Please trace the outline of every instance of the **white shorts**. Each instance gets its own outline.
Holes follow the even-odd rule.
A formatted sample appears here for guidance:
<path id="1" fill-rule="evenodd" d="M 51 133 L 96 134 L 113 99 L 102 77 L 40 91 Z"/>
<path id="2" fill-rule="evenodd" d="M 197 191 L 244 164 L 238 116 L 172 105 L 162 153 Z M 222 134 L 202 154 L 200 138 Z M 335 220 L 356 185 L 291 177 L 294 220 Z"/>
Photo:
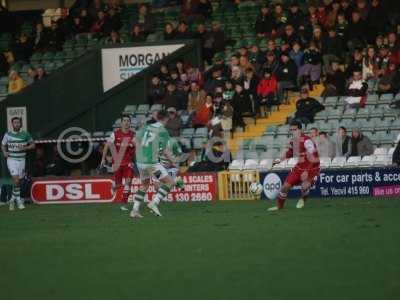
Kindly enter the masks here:
<path id="1" fill-rule="evenodd" d="M 137 166 L 141 180 L 146 180 L 151 178 L 154 177 L 159 180 L 164 178 L 168 176 L 169 175 L 167 171 L 164 166 L 163 167 L 160 163 L 154 164 L 145 164 L 137 163 Z"/>
<path id="2" fill-rule="evenodd" d="M 24 177 L 25 173 L 25 159 L 19 160 L 11 158 L 7 158 L 7 165 L 11 176 L 17 176 L 20 178 Z"/>
<path id="3" fill-rule="evenodd" d="M 166 169 L 167 172 L 169 176 L 171 176 L 174 181 L 176 180 L 177 176 L 179 171 L 178 168 L 177 168 L 173 167 L 175 168 L 170 168 Z M 159 178 L 158 180 L 155 176 L 152 176 L 151 178 L 153 182 L 159 182 Z"/>

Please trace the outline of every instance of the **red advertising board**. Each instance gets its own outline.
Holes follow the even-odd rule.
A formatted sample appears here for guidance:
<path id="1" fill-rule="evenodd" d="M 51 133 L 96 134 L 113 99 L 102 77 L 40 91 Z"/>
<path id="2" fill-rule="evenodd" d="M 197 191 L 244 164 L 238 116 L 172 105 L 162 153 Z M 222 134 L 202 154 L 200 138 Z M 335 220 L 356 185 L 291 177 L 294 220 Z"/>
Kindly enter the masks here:
<path id="1" fill-rule="evenodd" d="M 81 178 L 77 179 L 73 178 L 55 179 L 36 179 L 33 184 L 31 192 L 32 199 L 35 203 L 42 204 L 88 203 L 119 202 L 122 200 L 122 190 L 118 190 L 114 196 L 112 192 L 112 187 L 113 181 L 111 177 L 104 177 L 102 178 Z M 172 202 L 212 201 L 217 200 L 217 173 L 192 173 L 182 176 L 185 186 L 184 190 L 180 190 L 173 188 L 165 201 Z M 135 193 L 139 187 L 141 181 L 135 177 L 132 182 L 132 193 Z M 155 194 L 155 186 L 151 184 L 148 195 L 151 200 Z"/>

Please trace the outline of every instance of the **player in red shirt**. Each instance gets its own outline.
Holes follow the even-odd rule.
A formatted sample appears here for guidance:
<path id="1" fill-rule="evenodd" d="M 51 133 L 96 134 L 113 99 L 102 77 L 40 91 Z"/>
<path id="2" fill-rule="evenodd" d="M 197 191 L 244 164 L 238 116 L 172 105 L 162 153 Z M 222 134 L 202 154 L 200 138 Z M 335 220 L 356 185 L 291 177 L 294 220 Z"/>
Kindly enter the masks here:
<path id="1" fill-rule="evenodd" d="M 133 164 L 135 152 L 135 132 L 130 129 L 131 120 L 129 115 L 123 115 L 121 119 L 121 127 L 113 132 L 104 147 L 101 165 L 104 165 L 106 156 L 110 149 L 113 159 L 113 166 L 115 185 L 115 190 L 122 187 L 123 178 L 125 179 L 123 187 L 123 202 L 127 204 L 131 189 L 131 183 L 134 173 Z"/>
<path id="2" fill-rule="evenodd" d="M 293 120 L 290 125 L 290 131 L 293 136 L 289 143 L 289 147 L 282 159 L 288 159 L 294 157 L 298 157 L 298 162 L 288 175 L 283 185 L 277 198 L 277 205 L 268 209 L 268 211 L 276 211 L 283 208 L 289 191 L 294 185 L 301 185 L 301 197 L 296 206 L 298 208 L 303 208 L 311 188 L 319 175 L 320 171 L 320 162 L 316 146 L 312 139 L 304 134 L 302 130 L 302 123 Z"/>

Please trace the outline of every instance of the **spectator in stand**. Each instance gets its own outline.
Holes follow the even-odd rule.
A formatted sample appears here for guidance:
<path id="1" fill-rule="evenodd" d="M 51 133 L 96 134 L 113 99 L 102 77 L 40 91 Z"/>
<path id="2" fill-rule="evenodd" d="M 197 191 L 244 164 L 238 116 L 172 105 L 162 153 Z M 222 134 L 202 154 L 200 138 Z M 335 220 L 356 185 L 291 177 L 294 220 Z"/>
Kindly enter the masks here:
<path id="1" fill-rule="evenodd" d="M 305 22 L 306 22 L 304 14 L 301 9 L 300 11 L 299 5 L 297 1 L 292 1 L 289 8 L 288 17 L 288 23 L 292 25 L 297 32 L 300 28 L 300 27 L 304 26 Z"/>
<path id="2" fill-rule="evenodd" d="M 301 48 L 301 46 L 299 42 L 294 42 L 291 50 L 289 54 L 291 60 L 292 59 L 294 61 L 298 69 L 299 68 L 304 64 L 304 52 Z"/>
<path id="3" fill-rule="evenodd" d="M 81 22 L 81 18 L 77 17 L 74 17 L 73 20 L 71 27 L 70 32 L 74 37 L 79 35 L 80 34 L 87 32 L 87 28 L 85 28 L 83 24 Z"/>
<path id="4" fill-rule="evenodd" d="M 367 23 L 368 31 L 367 29 L 368 37 L 368 42 L 372 44 L 374 41 L 376 36 L 384 31 L 388 18 L 386 11 L 381 3 L 381 0 L 372 0 L 371 2 L 371 6 L 368 14 Z"/>
<path id="5" fill-rule="evenodd" d="M 350 0 L 341 0 L 341 8 L 340 10 L 343 15 L 346 19 L 346 20 L 350 20 L 351 19 L 353 10 L 354 10 L 352 5 L 350 4 Z"/>
<path id="6" fill-rule="evenodd" d="M 400 42 L 399 40 L 396 32 L 390 32 L 388 35 L 388 44 L 389 50 L 391 53 L 395 53 L 399 51 L 400 46 Z"/>
<path id="7" fill-rule="evenodd" d="M 303 88 L 300 93 L 300 99 L 296 101 L 296 106 L 295 119 L 300 122 L 307 125 L 307 124 L 312 123 L 314 122 L 314 118 L 317 113 L 325 109 L 325 107 L 315 99 L 310 97 L 308 89 Z"/>
<path id="8" fill-rule="evenodd" d="M 93 24 L 90 30 L 91 33 L 95 34 L 96 37 L 103 37 L 107 35 L 111 30 L 110 31 L 111 26 L 110 26 L 106 15 L 104 11 L 99 11 L 97 15 L 97 19 L 96 20 Z"/>
<path id="9" fill-rule="evenodd" d="M 177 90 L 176 84 L 172 81 L 169 81 L 167 85 L 167 90 L 166 95 L 164 100 L 164 104 L 166 108 L 173 107 L 177 109 L 178 111 L 187 108 L 187 103 L 184 94 L 180 91 Z"/>
<path id="10" fill-rule="evenodd" d="M 29 68 L 27 74 L 28 74 L 27 85 L 29 85 L 37 81 L 38 79 L 37 80 L 38 75 L 37 77 L 37 72 L 34 68 L 30 67 Z"/>
<path id="11" fill-rule="evenodd" d="M 197 17 L 198 11 L 198 0 L 183 0 L 181 6 L 181 12 L 182 16 L 185 20 L 189 22 L 193 22 Z"/>
<path id="12" fill-rule="evenodd" d="M 266 114 L 265 110 L 270 111 L 272 106 L 277 104 L 276 98 L 278 90 L 278 84 L 275 76 L 270 70 L 266 69 L 263 74 L 263 78 L 260 81 L 257 87 L 257 97 L 261 115 L 263 118 Z"/>
<path id="13" fill-rule="evenodd" d="M 245 75 L 243 81 L 243 85 L 244 89 L 249 95 L 253 102 L 258 102 L 256 101 L 257 97 L 257 88 L 259 80 L 257 76 L 255 74 L 253 69 L 252 68 L 248 68 L 246 69 L 245 70 Z"/>
<path id="14" fill-rule="evenodd" d="M 230 80 L 234 85 L 237 84 L 243 84 L 243 76 L 241 68 L 237 66 L 233 66 L 235 67 L 232 67 L 232 72 Z"/>
<path id="15" fill-rule="evenodd" d="M 374 151 L 374 149 L 373 145 L 371 141 L 367 136 L 363 135 L 360 129 L 356 128 L 352 130 L 351 145 L 351 151 L 350 156 L 365 156 L 372 155 Z"/>
<path id="16" fill-rule="evenodd" d="M 149 94 L 148 98 L 151 105 L 156 104 L 160 104 L 162 103 L 165 96 L 165 88 L 163 84 L 161 82 L 158 76 L 154 75 L 152 78 L 151 83 L 149 89 Z"/>
<path id="17" fill-rule="evenodd" d="M 9 78 L 9 82 L 8 93 L 10 94 L 14 94 L 20 92 L 26 85 L 26 83 L 24 81 L 15 70 L 11 70 L 10 73 Z"/>
<path id="18" fill-rule="evenodd" d="M 362 72 L 361 70 L 357 70 L 353 72 L 353 77 L 347 88 L 345 92 L 346 97 L 344 101 L 345 101 L 346 107 L 348 109 L 353 109 L 363 107 L 365 104 L 368 87 L 367 83 L 362 79 Z"/>
<path id="19" fill-rule="evenodd" d="M 188 112 L 190 115 L 194 115 L 200 108 L 205 102 L 206 98 L 206 94 L 204 90 L 200 90 L 200 88 L 197 82 L 192 82 L 190 86 L 190 90 L 188 95 L 187 108 Z"/>
<path id="20" fill-rule="evenodd" d="M 65 40 L 65 36 L 63 34 L 59 29 L 57 23 L 53 21 L 51 24 L 51 28 L 48 35 L 49 43 L 49 45 L 48 50 L 53 51 L 61 51 L 62 47 L 63 44 Z"/>
<path id="21" fill-rule="evenodd" d="M 38 81 L 43 79 L 48 76 L 47 75 L 47 74 L 42 66 L 39 66 L 36 71 L 37 71 L 37 79 Z"/>
<path id="22" fill-rule="evenodd" d="M 243 115 L 246 113 L 252 112 L 253 108 L 252 102 L 249 96 L 244 90 L 242 85 L 236 82 L 235 87 L 235 94 L 232 100 L 232 106 L 234 110 L 233 122 L 233 126 L 234 128 L 238 126 L 244 128 L 245 124 L 243 120 Z"/>
<path id="23" fill-rule="evenodd" d="M 86 9 L 82 9 L 79 14 L 80 22 L 82 25 L 85 33 L 90 31 L 92 21 L 88 14 L 87 10 Z"/>
<path id="24" fill-rule="evenodd" d="M 232 117 L 233 119 L 234 111 L 232 105 L 228 102 L 223 102 L 222 106 L 221 121 L 221 125 L 222 129 L 224 132 L 224 137 L 229 137 L 229 132 L 231 132 L 233 127 L 233 122 Z"/>
<path id="25" fill-rule="evenodd" d="M 269 69 L 273 74 L 277 75 L 281 66 L 280 63 L 275 54 L 276 53 L 272 51 L 268 51 L 266 54 L 266 60 L 262 67 L 262 70 Z M 297 69 L 296 71 L 296 77 L 297 75 Z"/>
<path id="26" fill-rule="evenodd" d="M 347 45 L 350 51 L 352 51 L 357 47 L 364 47 L 366 38 L 366 24 L 364 20 L 362 20 L 361 16 L 359 11 L 356 10 L 352 12 L 351 22 L 350 20 L 350 22 L 347 33 L 348 34 L 347 39 L 348 40 Z"/>
<path id="27" fill-rule="evenodd" d="M 71 30 L 73 23 L 72 17 L 69 14 L 68 9 L 64 8 L 62 8 L 61 11 L 61 15 L 56 22 L 59 29 L 62 33 L 65 38 L 70 37 L 71 35 Z"/>
<path id="28" fill-rule="evenodd" d="M 333 1 L 331 5 L 331 9 L 330 10 L 327 14 L 326 23 L 325 22 L 326 27 L 330 28 L 334 27 L 336 23 L 337 17 L 340 11 L 340 5 L 339 1 Z"/>
<path id="29" fill-rule="evenodd" d="M 167 23 L 165 24 L 164 33 L 164 40 L 171 40 L 175 38 L 176 34 L 175 30 L 172 24 L 171 23 Z"/>
<path id="30" fill-rule="evenodd" d="M 33 49 L 36 51 L 42 51 L 46 50 L 49 44 L 49 41 L 48 30 L 44 28 L 43 24 L 41 23 L 37 23 L 35 27 L 35 30 L 33 36 Z"/>
<path id="31" fill-rule="evenodd" d="M 198 14 L 202 17 L 203 20 L 206 19 L 210 18 L 211 14 L 212 16 L 213 9 L 212 5 L 210 1 L 211 0 L 200 0 L 198 4 L 197 10 Z"/>
<path id="32" fill-rule="evenodd" d="M 166 125 L 166 128 L 171 136 L 173 137 L 177 137 L 180 135 L 181 127 L 181 120 L 175 108 L 173 107 L 171 107 L 167 109 L 168 115 L 169 113 L 169 118 Z"/>
<path id="33" fill-rule="evenodd" d="M 338 130 L 337 134 L 336 143 L 336 152 L 335 150 L 336 156 L 350 157 L 351 153 L 351 147 L 352 145 L 350 136 L 347 135 L 347 130 L 345 127 L 341 126 Z"/>
<path id="34" fill-rule="evenodd" d="M 179 21 L 178 29 L 175 35 L 175 39 L 181 40 L 188 39 L 192 39 L 193 37 L 192 33 L 190 32 L 189 31 L 187 23 L 185 21 L 181 21 L 180 23 Z"/>
<path id="35" fill-rule="evenodd" d="M 198 82 L 196 83 L 200 86 L 203 86 L 204 82 L 203 81 L 203 75 L 201 71 L 197 68 L 193 67 L 190 63 L 186 63 L 184 67 L 184 69 L 188 76 L 189 81 L 192 82 Z"/>
<path id="36" fill-rule="evenodd" d="M 319 134 L 319 140 L 317 146 L 319 157 L 325 157 L 334 158 L 335 156 L 335 145 L 329 138 L 327 133 L 322 131 Z"/>
<path id="37" fill-rule="evenodd" d="M 235 93 L 234 86 L 232 82 L 233 81 L 228 80 L 226 81 L 225 82 L 225 87 L 223 93 L 223 100 L 227 102 L 233 101 L 232 100 L 233 98 Z"/>
<path id="38" fill-rule="evenodd" d="M 348 27 L 349 25 L 347 20 L 344 14 L 340 12 L 337 17 L 337 20 L 335 28 L 338 36 L 342 41 L 342 43 L 345 43 L 347 41 L 348 31 Z"/>
<path id="39" fill-rule="evenodd" d="M 212 72 L 212 77 L 208 79 L 205 83 L 204 88 L 205 91 L 210 94 L 214 93 L 215 89 L 219 86 L 223 86 L 223 82 L 224 82 L 223 78 L 221 76 L 221 70 L 219 67 L 218 69 L 214 69 Z"/>
<path id="40" fill-rule="evenodd" d="M 330 63 L 330 70 L 326 75 L 326 79 L 324 83 L 325 87 L 325 89 L 323 93 L 322 94 L 323 97 L 338 96 L 344 95 L 346 84 L 346 78 L 345 73 L 341 70 L 340 66 L 339 61 L 333 59 Z"/>
<path id="41" fill-rule="evenodd" d="M 139 25 L 144 36 L 147 38 L 147 35 L 154 32 L 155 26 L 155 21 L 148 8 L 146 4 L 140 4 L 139 8 L 139 12 L 137 16 L 133 21 L 132 23 L 135 24 L 139 24 Z"/>
<path id="42" fill-rule="evenodd" d="M 273 13 L 275 23 L 276 25 L 276 33 L 277 35 L 281 35 L 283 33 L 285 25 L 287 24 L 287 15 L 283 7 L 283 4 L 281 3 L 276 3 L 274 9 L 274 15 Z"/>
<path id="43" fill-rule="evenodd" d="M 118 32 L 113 30 L 112 32 L 111 30 L 110 36 L 106 39 L 105 44 L 111 45 L 115 45 L 122 44 L 125 42 L 120 38 L 120 36 Z"/>
<path id="44" fill-rule="evenodd" d="M 212 24 L 212 32 L 211 30 L 209 39 L 211 39 L 212 43 L 212 48 L 213 48 L 215 52 L 213 53 L 223 52 L 225 49 L 225 45 L 226 47 L 227 40 L 226 36 L 224 32 L 221 28 L 221 24 L 219 22 L 215 21 Z"/>
<path id="45" fill-rule="evenodd" d="M 354 51 L 351 59 L 347 67 L 346 72 L 347 77 L 351 77 L 352 76 L 354 71 L 357 70 L 362 70 L 363 66 L 363 57 L 362 50 L 358 48 Z"/>
<path id="46" fill-rule="evenodd" d="M 195 128 L 207 126 L 212 117 L 213 113 L 213 98 L 211 94 L 208 94 L 206 97 L 205 103 L 201 105 L 200 106 L 198 110 L 197 110 L 193 119 L 193 125 Z"/>
<path id="47" fill-rule="evenodd" d="M 143 34 L 140 29 L 140 26 L 138 24 L 134 24 L 136 25 L 133 25 L 131 33 L 131 38 L 132 42 L 136 43 L 143 42 L 147 39 L 146 38 Z"/>
<path id="48" fill-rule="evenodd" d="M 379 50 L 379 53 L 376 59 L 376 74 L 377 76 L 381 76 L 385 74 L 389 64 L 390 60 L 390 54 L 389 49 L 387 45 L 383 45 Z"/>
<path id="49" fill-rule="evenodd" d="M 21 34 L 16 44 L 13 48 L 13 51 L 12 51 L 14 55 L 15 61 L 21 61 L 28 62 L 31 55 L 32 55 L 33 51 L 33 46 L 31 42 L 29 40 L 27 35 L 23 33 L 24 34 Z"/>
<path id="50" fill-rule="evenodd" d="M 370 46 L 367 49 L 365 57 L 363 59 L 362 70 L 362 74 L 363 80 L 374 80 L 377 68 L 377 62 L 378 62 L 374 47 Z"/>
<path id="51" fill-rule="evenodd" d="M 302 84 L 307 84 L 311 85 L 312 84 L 319 83 L 321 75 L 321 62 L 322 58 L 319 50 L 314 42 L 310 42 L 309 47 L 305 50 L 304 55 L 304 64 L 301 68 L 300 66 L 298 75 L 299 79 Z"/>
<path id="52" fill-rule="evenodd" d="M 275 31 L 276 25 L 274 20 L 269 10 L 269 9 L 268 5 L 264 4 L 263 4 L 260 9 L 260 13 L 257 18 L 255 25 L 255 27 L 256 33 L 258 37 L 270 37 L 271 34 Z"/>
<path id="53" fill-rule="evenodd" d="M 98 12 L 103 11 L 105 10 L 105 6 L 102 0 L 93 0 L 90 4 L 88 8 L 88 13 L 91 19 L 94 20 L 98 17 Z"/>
<path id="54" fill-rule="evenodd" d="M 108 22 L 110 29 L 111 30 L 118 31 L 121 29 L 122 25 L 120 14 L 113 8 L 110 8 L 108 11 Z"/>
<path id="55" fill-rule="evenodd" d="M 383 94 L 388 93 L 392 93 L 397 94 L 400 88 L 400 75 L 397 64 L 393 63 L 389 63 L 389 66 L 385 74 L 381 77 L 380 78 L 378 84 L 378 93 Z"/>
<path id="56" fill-rule="evenodd" d="M 284 94 L 285 90 L 290 89 L 297 87 L 297 82 L 298 70 L 296 64 L 290 59 L 289 54 L 285 53 L 281 53 L 281 63 L 278 70 L 277 69 L 276 75 L 278 82 L 278 100 L 281 104 L 284 99 Z"/>
<path id="57" fill-rule="evenodd" d="M 328 35 L 324 40 L 322 44 L 322 48 L 324 68 L 325 72 L 329 71 L 330 69 L 330 62 L 333 60 L 337 60 L 342 58 L 343 48 L 343 44 L 341 38 L 337 36 L 337 34 L 335 28 L 331 27 L 328 31 Z"/>

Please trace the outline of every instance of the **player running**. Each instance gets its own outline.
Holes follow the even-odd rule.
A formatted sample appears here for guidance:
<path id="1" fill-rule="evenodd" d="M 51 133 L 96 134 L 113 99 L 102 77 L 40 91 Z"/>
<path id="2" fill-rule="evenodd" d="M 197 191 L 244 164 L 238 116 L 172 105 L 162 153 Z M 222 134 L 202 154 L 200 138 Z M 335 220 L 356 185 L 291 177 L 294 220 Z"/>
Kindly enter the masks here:
<path id="1" fill-rule="evenodd" d="M 171 189 L 175 184 L 174 179 L 170 176 L 165 168 L 160 162 L 160 156 L 164 155 L 169 162 L 174 163 L 175 159 L 168 149 L 168 143 L 171 138 L 165 127 L 168 120 L 168 115 L 164 110 L 157 113 L 157 123 L 147 124 L 137 132 L 136 141 L 136 153 L 137 165 L 140 175 L 141 185 L 134 197 L 134 201 L 133 208 L 131 212 L 131 217 L 136 218 L 140 218 L 142 217 L 139 211 L 141 202 L 144 201 L 150 183 L 150 179 L 153 175 L 160 183 L 160 185 L 153 200 L 146 206 L 158 216 L 162 216 L 158 208 L 159 203 L 166 198 Z"/>
<path id="2" fill-rule="evenodd" d="M 133 164 L 135 153 L 135 132 L 130 128 L 131 120 L 129 115 L 123 115 L 121 119 L 121 128 L 114 131 L 109 138 L 104 148 L 101 162 L 101 166 L 105 165 L 107 152 L 111 150 L 113 161 L 113 165 L 115 185 L 115 191 L 123 186 L 123 197 L 122 202 L 127 204 L 131 189 L 131 183 L 134 173 Z M 128 210 L 125 206 L 121 206 L 121 210 Z M 124 186 L 123 183 L 123 178 L 124 180 Z"/>
<path id="3" fill-rule="evenodd" d="M 31 136 L 27 131 L 21 130 L 22 126 L 22 119 L 19 117 L 15 117 L 11 119 L 12 129 L 13 130 L 6 133 L 3 138 L 1 146 L 3 154 L 7 161 L 7 166 L 13 181 L 12 196 L 9 203 L 9 210 L 12 211 L 15 209 L 15 202 L 20 210 L 25 208 L 20 196 L 20 180 L 25 174 L 26 152 L 35 148 L 34 142 Z"/>
<path id="4" fill-rule="evenodd" d="M 293 136 L 289 143 L 289 147 L 282 159 L 282 160 L 294 157 L 298 157 L 298 162 L 288 175 L 283 185 L 277 198 L 277 205 L 268 209 L 268 211 L 276 211 L 283 208 L 289 191 L 293 186 L 301 184 L 301 197 L 297 203 L 296 207 L 300 209 L 304 207 L 306 201 L 310 191 L 310 189 L 315 182 L 320 172 L 320 162 L 316 146 L 312 139 L 304 134 L 302 130 L 302 124 L 296 121 L 290 122 L 290 131 Z"/>

